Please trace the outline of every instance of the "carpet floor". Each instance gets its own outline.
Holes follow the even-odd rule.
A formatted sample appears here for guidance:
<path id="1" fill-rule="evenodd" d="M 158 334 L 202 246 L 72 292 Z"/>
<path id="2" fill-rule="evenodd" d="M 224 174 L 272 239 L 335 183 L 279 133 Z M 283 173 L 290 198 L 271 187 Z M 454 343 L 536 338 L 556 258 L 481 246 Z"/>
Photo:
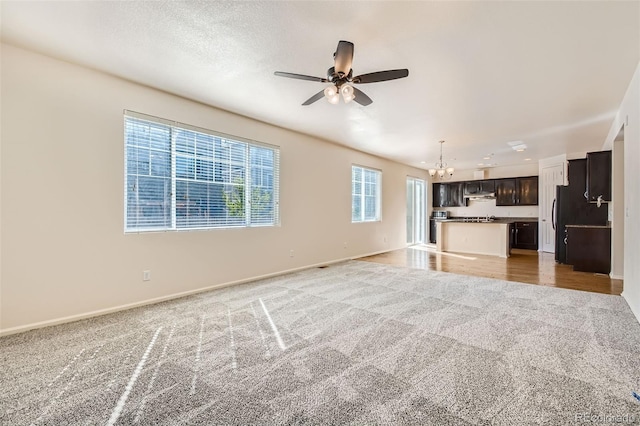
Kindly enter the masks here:
<path id="1" fill-rule="evenodd" d="M 144 425 L 397 424 L 434 425 L 559 425 L 591 422 L 626 416 L 627 424 L 640 424 L 640 401 L 632 395 L 640 392 L 640 326 L 622 297 L 354 261 L 308 270 L 63 325 L 0 338 L 0 425 Z"/>

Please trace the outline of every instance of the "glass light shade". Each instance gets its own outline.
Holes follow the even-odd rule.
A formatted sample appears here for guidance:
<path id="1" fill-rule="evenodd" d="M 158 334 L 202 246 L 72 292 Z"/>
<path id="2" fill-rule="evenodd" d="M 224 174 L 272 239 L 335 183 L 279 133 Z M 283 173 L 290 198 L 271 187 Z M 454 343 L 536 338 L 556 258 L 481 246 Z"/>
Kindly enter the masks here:
<path id="1" fill-rule="evenodd" d="M 431 177 L 435 176 L 436 172 L 436 170 L 434 169 L 429 169 L 428 172 Z"/>
<path id="2" fill-rule="evenodd" d="M 337 89 L 335 86 L 330 86 L 326 88 L 325 87 L 324 94 L 328 101 L 332 104 L 337 104 L 339 101 L 339 97 Z"/>
<path id="3" fill-rule="evenodd" d="M 454 171 L 454 168 L 450 167 L 446 169 L 446 173 L 450 175 L 453 175 Z"/>
<path id="4" fill-rule="evenodd" d="M 444 176 L 445 172 L 445 170 L 443 169 L 438 169 L 437 172 L 438 175 L 441 179 Z"/>
<path id="5" fill-rule="evenodd" d="M 338 89 L 334 86 L 330 86 L 326 88 L 325 87 L 324 94 L 328 101 L 332 104 L 337 104 L 339 100 Z"/>
<path id="6" fill-rule="evenodd" d="M 355 98 L 354 91 L 353 87 L 345 84 L 341 87 L 340 91 L 342 95 L 345 102 L 346 103 L 348 103 Z"/>
<path id="7" fill-rule="evenodd" d="M 334 86 L 330 86 L 324 89 L 324 93 L 325 97 L 329 98 L 336 95 L 337 93 L 337 88 Z"/>

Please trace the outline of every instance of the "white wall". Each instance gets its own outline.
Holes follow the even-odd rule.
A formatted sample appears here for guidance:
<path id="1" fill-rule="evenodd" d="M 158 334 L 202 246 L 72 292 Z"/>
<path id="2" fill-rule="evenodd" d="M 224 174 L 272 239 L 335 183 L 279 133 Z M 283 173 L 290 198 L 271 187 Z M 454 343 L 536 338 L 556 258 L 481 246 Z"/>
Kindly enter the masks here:
<path id="1" fill-rule="evenodd" d="M 624 273 L 623 296 L 640 322 L 640 262 L 637 261 L 640 257 L 640 229 L 637 225 L 640 220 L 640 179 L 640 63 L 639 63 L 617 114 L 602 149 L 605 150 L 612 149 L 614 140 L 624 124 Z"/>
<path id="2" fill-rule="evenodd" d="M 539 213 L 538 206 L 496 206 L 496 199 L 488 200 L 469 201 L 469 205 L 466 207 L 450 207 L 436 210 L 446 210 L 450 212 L 450 216 L 461 217 L 483 217 L 487 216 L 525 218 L 537 218 Z"/>
<path id="3" fill-rule="evenodd" d="M 468 207 L 459 207 L 435 208 L 435 210 L 445 210 L 449 211 L 451 216 L 466 216 L 470 217 L 481 216 L 512 217 L 538 217 L 538 206 L 496 206 L 496 201 L 495 200 L 469 201 Z M 521 165 L 498 167 L 485 169 L 485 175 L 484 179 L 493 179 L 513 177 L 538 176 L 538 162 L 529 162 Z M 474 170 L 456 170 L 452 180 L 447 182 L 467 181 L 476 180 L 474 177 Z M 440 181 L 431 179 L 429 183 L 429 191 L 433 190 L 431 183 Z"/>
<path id="4" fill-rule="evenodd" d="M 624 199 L 624 140 L 617 140 L 613 142 L 612 157 L 612 202 L 609 203 L 609 218 L 612 227 L 611 258 L 611 270 L 610 277 L 618 279 L 624 278 L 624 221 L 625 212 Z"/>
<path id="5" fill-rule="evenodd" d="M 227 283 L 405 246 L 406 175 L 427 178 L 426 172 L 180 98 L 124 80 L 2 44 L 1 191 L 1 246 L 0 333 L 8 333 L 41 325 Z M 136 111 L 281 146 L 281 227 L 136 234 L 123 235 L 124 187 L 123 109 Z M 351 163 L 379 168 L 383 171 L 382 221 L 377 223 L 351 224 Z M 142 270 L 152 270 L 152 282 L 142 282 Z"/>

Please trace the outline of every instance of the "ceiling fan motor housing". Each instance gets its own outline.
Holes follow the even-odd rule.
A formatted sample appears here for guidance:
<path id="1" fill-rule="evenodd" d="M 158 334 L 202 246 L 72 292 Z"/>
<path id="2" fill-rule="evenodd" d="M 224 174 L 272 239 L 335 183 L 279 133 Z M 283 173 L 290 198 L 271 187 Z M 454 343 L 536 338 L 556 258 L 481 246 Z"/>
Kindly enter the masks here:
<path id="1" fill-rule="evenodd" d="M 343 84 L 352 80 L 352 76 L 353 72 L 351 68 L 348 74 L 344 74 L 340 72 L 336 72 L 334 67 L 330 67 L 327 71 L 327 79 L 334 84 L 339 87 Z"/>

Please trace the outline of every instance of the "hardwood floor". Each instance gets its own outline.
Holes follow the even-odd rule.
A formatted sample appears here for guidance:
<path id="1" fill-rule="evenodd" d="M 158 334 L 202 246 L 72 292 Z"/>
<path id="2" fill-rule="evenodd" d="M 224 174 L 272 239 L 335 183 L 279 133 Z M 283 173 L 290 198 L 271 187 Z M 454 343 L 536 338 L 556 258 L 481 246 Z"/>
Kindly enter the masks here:
<path id="1" fill-rule="evenodd" d="M 621 295 L 623 280 L 611 279 L 606 275 L 583 272 L 575 272 L 570 265 L 557 264 L 552 253 L 540 253 L 536 251 L 513 249 L 511 256 L 507 259 L 491 256 L 448 253 L 437 253 L 435 247 L 424 245 L 420 245 L 357 259 L 358 260 L 461 274 L 479 276 L 504 280 L 608 294 Z"/>

